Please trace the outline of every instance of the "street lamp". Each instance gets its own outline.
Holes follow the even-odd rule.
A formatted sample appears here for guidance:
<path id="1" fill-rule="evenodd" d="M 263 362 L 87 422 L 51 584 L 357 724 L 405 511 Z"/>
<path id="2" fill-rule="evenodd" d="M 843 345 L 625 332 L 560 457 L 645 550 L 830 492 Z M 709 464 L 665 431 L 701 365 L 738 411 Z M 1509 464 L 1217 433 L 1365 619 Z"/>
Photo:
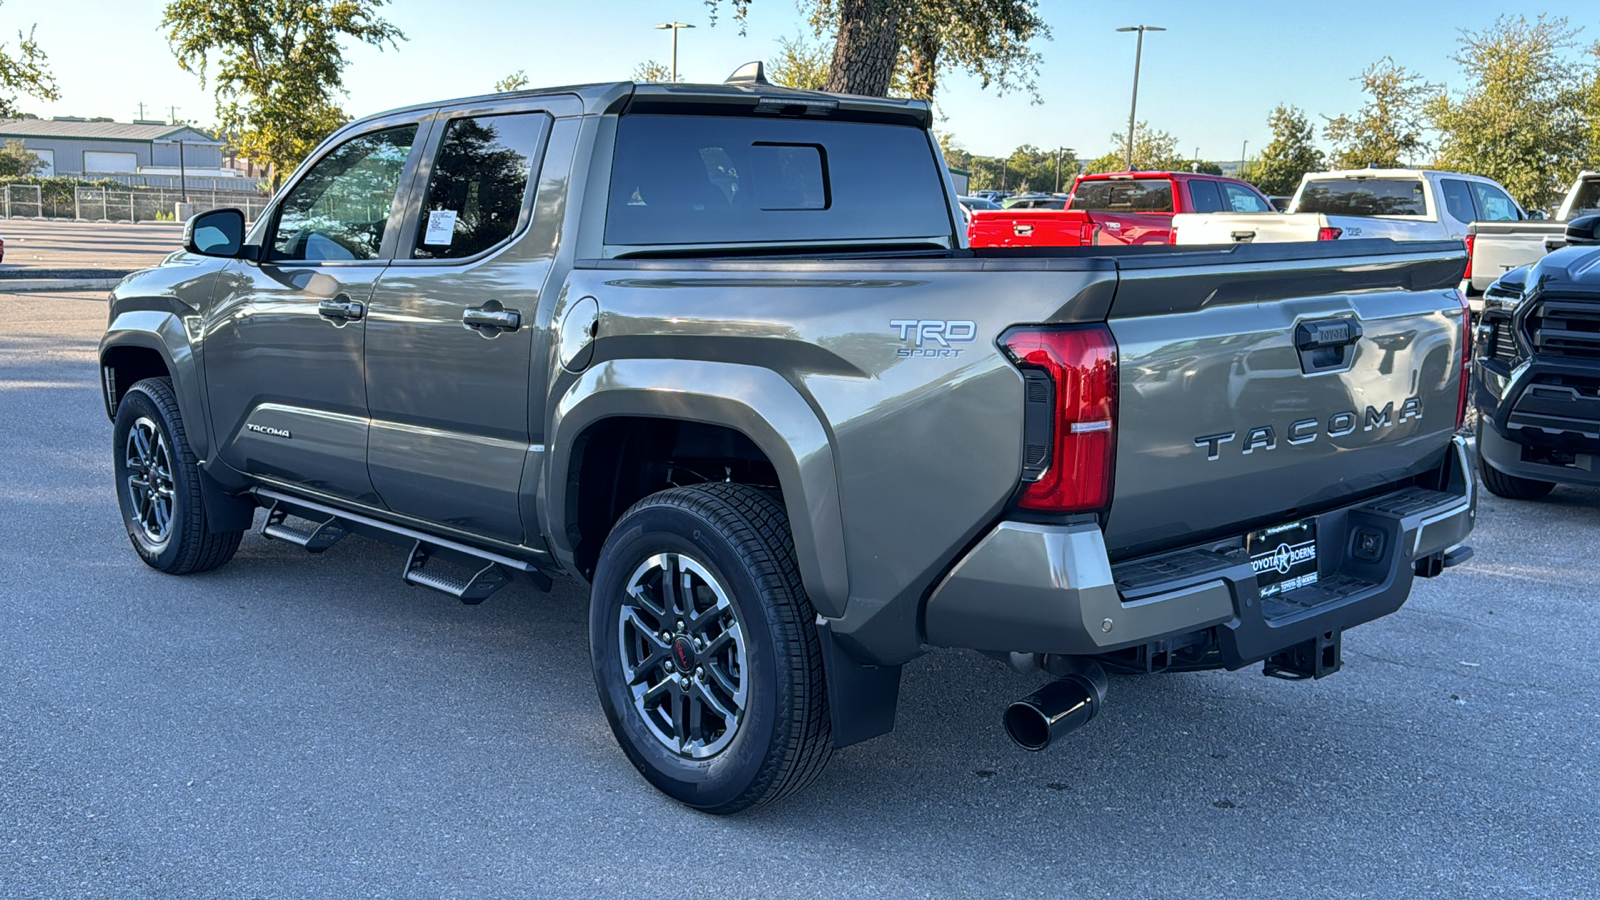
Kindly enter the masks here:
<path id="1" fill-rule="evenodd" d="M 1136 46 L 1136 62 L 1133 85 L 1132 100 L 1128 131 L 1126 163 L 1128 169 L 1132 170 L 1133 143 L 1135 124 L 1140 67 L 1142 56 L 1142 44 L 1143 36 L 1146 31 L 1166 31 L 1164 27 L 1142 25 L 1126 27 L 1115 29 L 1119 32 L 1138 32 L 1138 38 Z"/>
<path id="2" fill-rule="evenodd" d="M 1075 152 L 1075 148 L 1058 148 L 1056 152 L 1056 169 L 1055 192 L 1059 194 L 1061 185 L 1061 166 L 1064 153 L 1069 152 Z"/>
<path id="3" fill-rule="evenodd" d="M 678 30 L 686 28 L 694 28 L 695 25 L 675 22 L 659 24 L 654 27 L 658 30 L 670 29 L 672 33 L 671 79 L 674 84 L 678 81 L 677 68 Z"/>

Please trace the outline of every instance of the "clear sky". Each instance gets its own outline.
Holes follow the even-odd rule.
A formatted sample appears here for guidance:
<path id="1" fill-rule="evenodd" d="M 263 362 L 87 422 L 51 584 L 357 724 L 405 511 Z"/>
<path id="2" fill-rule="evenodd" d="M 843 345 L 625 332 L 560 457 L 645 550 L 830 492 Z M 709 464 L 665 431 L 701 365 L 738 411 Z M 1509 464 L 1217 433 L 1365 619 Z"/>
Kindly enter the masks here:
<path id="1" fill-rule="evenodd" d="M 1435 82 L 1460 83 L 1461 73 L 1451 60 L 1460 28 L 1482 29 L 1501 13 L 1563 13 L 1585 28 L 1583 41 L 1600 40 L 1600 3 L 1529 3 L 1518 0 L 1210 0 L 1143 0 L 1132 4 L 1043 0 L 1041 8 L 1055 39 L 1037 44 L 1045 57 L 1038 86 L 1044 102 L 1033 106 L 1026 96 L 982 90 L 974 79 L 951 75 L 939 90 L 939 108 L 958 145 L 983 155 L 1005 154 L 1019 144 L 1074 147 L 1085 158 L 1111 150 L 1110 134 L 1126 129 L 1135 37 L 1113 29 L 1141 23 L 1169 28 L 1146 36 L 1138 117 L 1179 137 L 1185 152 L 1216 160 L 1238 159 L 1243 140 L 1256 152 L 1268 140 L 1267 115 L 1279 103 L 1295 104 L 1317 117 L 1355 110 L 1362 100 L 1353 76 L 1386 54 Z M 745 37 L 726 13 L 711 28 L 706 5 L 698 0 L 394 0 L 382 13 L 409 37 L 396 49 L 350 48 L 345 110 L 357 116 L 415 102 L 487 92 L 498 78 L 520 69 L 538 86 L 625 79 L 639 61 L 669 58 L 669 35 L 650 26 L 675 19 L 698 27 L 680 32 L 679 71 L 691 81 L 720 81 L 742 62 L 774 56 L 778 37 L 804 32 L 804 16 L 792 0 L 754 0 Z M 164 117 L 174 104 L 180 117 L 203 125 L 214 120 L 214 101 L 193 76 L 178 69 L 159 26 L 164 0 L 6 0 L 0 8 L 0 36 L 37 24 L 37 40 L 50 56 L 63 96 L 54 104 L 23 98 L 21 108 L 43 115 L 109 116 L 127 122 L 145 102 L 147 117 Z"/>

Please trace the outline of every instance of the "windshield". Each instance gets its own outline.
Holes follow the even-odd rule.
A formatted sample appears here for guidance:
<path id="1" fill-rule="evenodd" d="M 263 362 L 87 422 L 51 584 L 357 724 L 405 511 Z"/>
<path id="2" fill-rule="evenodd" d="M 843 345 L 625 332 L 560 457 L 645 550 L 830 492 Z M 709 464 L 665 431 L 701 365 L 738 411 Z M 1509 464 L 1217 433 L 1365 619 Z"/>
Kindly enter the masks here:
<path id="1" fill-rule="evenodd" d="M 1111 180 L 1080 181 L 1068 207 L 1073 210 L 1136 213 L 1173 212 L 1171 182 L 1166 179 L 1115 179 Z"/>
<path id="2" fill-rule="evenodd" d="M 1353 178 L 1309 182 L 1305 185 L 1296 208 L 1298 212 L 1356 216 L 1425 216 L 1426 212 L 1423 183 L 1420 179 L 1398 178 Z"/>
<path id="3" fill-rule="evenodd" d="M 1576 217 L 1582 214 L 1600 211 L 1600 178 L 1590 178 L 1583 181 L 1579 187 L 1570 211 L 1570 217 Z"/>

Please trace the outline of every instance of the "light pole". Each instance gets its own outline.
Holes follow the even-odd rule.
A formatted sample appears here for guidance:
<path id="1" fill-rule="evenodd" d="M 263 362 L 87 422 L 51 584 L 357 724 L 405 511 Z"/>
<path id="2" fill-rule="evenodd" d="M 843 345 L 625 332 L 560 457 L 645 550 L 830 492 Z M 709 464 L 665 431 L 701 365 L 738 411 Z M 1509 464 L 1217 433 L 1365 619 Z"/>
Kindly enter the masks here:
<path id="1" fill-rule="evenodd" d="M 1064 152 L 1075 152 L 1074 148 L 1058 148 L 1056 152 L 1056 169 L 1055 192 L 1059 194 L 1061 185 L 1061 166 Z"/>
<path id="2" fill-rule="evenodd" d="M 1127 143 L 1126 164 L 1128 169 L 1132 170 L 1133 144 L 1135 125 L 1140 68 L 1142 57 L 1142 44 L 1143 36 L 1146 31 L 1166 31 L 1164 27 L 1142 25 L 1126 27 L 1115 29 L 1119 32 L 1138 32 L 1138 37 L 1136 47 L 1136 59 Z"/>
<path id="3" fill-rule="evenodd" d="M 665 23 L 654 26 L 657 30 L 670 29 L 672 33 L 672 47 L 670 76 L 673 83 L 678 82 L 677 68 L 678 30 L 686 28 L 694 28 L 695 25 L 675 22 Z"/>
<path id="4" fill-rule="evenodd" d="M 1247 139 L 1243 141 L 1241 151 L 1241 161 L 1237 177 L 1242 177 L 1247 164 L 1248 157 L 1247 153 L 1248 141 Z"/>

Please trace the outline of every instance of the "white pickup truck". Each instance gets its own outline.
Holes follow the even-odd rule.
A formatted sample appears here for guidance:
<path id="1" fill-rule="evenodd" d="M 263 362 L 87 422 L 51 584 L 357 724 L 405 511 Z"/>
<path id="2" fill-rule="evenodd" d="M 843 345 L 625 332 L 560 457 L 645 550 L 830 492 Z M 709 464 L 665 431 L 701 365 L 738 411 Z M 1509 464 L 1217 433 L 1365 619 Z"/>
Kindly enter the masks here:
<path id="1" fill-rule="evenodd" d="M 1255 213 L 1181 214 L 1173 217 L 1173 244 L 1208 245 L 1253 242 L 1280 242 L 1372 238 L 1403 240 L 1463 240 L 1472 222 L 1486 220 L 1521 221 L 1528 216 L 1500 184 L 1480 176 L 1419 169 L 1361 169 L 1306 174 L 1285 213 Z"/>
<path id="2" fill-rule="evenodd" d="M 1471 260 L 1466 277 L 1471 293 L 1480 293 L 1507 271 L 1534 263 L 1553 250 L 1566 245 L 1566 226 L 1572 219 L 1600 212 L 1600 171 L 1587 170 L 1579 173 L 1553 220 L 1524 222 L 1484 220 L 1474 222 L 1468 230 L 1467 243 Z"/>

